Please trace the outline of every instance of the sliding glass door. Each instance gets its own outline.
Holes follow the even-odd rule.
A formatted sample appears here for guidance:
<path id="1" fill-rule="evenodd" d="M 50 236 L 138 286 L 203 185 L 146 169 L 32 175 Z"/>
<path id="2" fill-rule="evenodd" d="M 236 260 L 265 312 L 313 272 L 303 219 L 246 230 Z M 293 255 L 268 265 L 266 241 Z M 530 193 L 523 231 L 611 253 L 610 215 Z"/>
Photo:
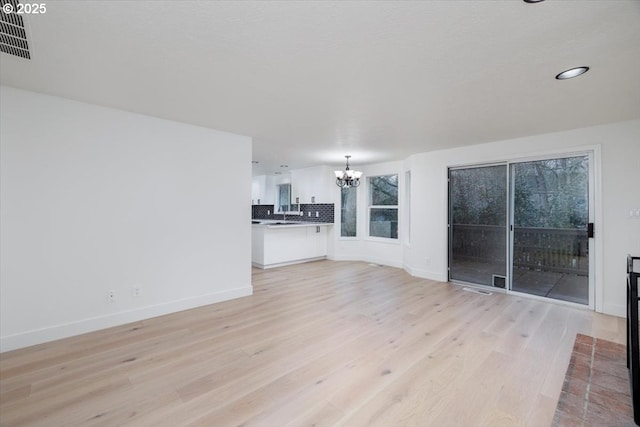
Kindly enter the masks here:
<path id="1" fill-rule="evenodd" d="M 458 281 L 493 286 L 497 282 L 504 288 L 507 269 L 507 169 L 506 165 L 494 165 L 489 166 L 455 169 L 449 171 L 450 218 L 449 225 L 450 242 L 449 247 L 449 265 L 450 279 Z"/>
<path id="2" fill-rule="evenodd" d="M 589 241 L 588 234 L 589 212 L 589 185 L 588 156 L 577 156 L 511 164 L 513 217 L 512 244 L 513 263 L 512 268 L 512 290 L 557 299 L 584 304 L 589 303 Z"/>
<path id="3" fill-rule="evenodd" d="M 588 305 L 590 292 L 589 271 L 589 155 L 582 155 L 475 167 L 453 168 L 449 169 L 449 280 L 495 287 Z"/>

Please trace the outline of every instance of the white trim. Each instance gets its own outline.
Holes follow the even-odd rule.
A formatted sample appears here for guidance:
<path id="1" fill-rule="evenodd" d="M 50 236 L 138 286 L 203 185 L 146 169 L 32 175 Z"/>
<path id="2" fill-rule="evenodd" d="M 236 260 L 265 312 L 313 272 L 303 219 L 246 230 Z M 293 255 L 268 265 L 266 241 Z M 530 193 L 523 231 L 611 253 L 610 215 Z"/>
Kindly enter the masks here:
<path id="1" fill-rule="evenodd" d="M 342 236 L 342 187 L 338 194 L 339 202 L 334 204 L 334 209 L 335 217 L 334 219 L 339 226 L 336 235 L 337 233 L 338 240 L 360 240 L 359 229 L 358 211 L 359 201 L 359 194 L 358 187 L 349 187 L 355 189 L 355 199 L 356 207 L 355 211 L 356 229 L 356 236 Z M 335 207 L 336 206 L 339 208 L 335 209 Z"/>
<path id="2" fill-rule="evenodd" d="M 447 282 L 447 275 L 442 275 L 441 273 L 435 272 L 420 268 L 416 268 L 411 266 L 407 264 L 403 264 L 402 267 L 406 272 L 412 276 L 445 283 Z"/>
<path id="3" fill-rule="evenodd" d="M 401 172 L 399 171 L 394 173 L 388 173 L 369 175 L 366 178 L 366 214 L 365 223 L 366 231 L 364 239 L 365 240 L 377 242 L 396 243 L 401 244 L 402 231 L 401 226 L 402 222 L 401 217 L 403 211 L 400 207 L 401 199 L 401 182 Z M 371 229 L 370 217 L 371 209 L 396 209 L 397 213 L 396 214 L 398 225 L 397 234 L 397 238 L 389 238 L 370 235 L 370 227 Z M 396 176 L 397 183 L 398 187 L 397 202 L 395 205 L 371 205 L 371 178 L 384 177 L 387 176 Z"/>
<path id="4" fill-rule="evenodd" d="M 0 338 L 0 352 L 3 352 L 64 338 L 147 319 L 220 302 L 251 295 L 253 294 L 253 286 L 246 286 L 225 291 L 213 293 L 145 307 L 81 320 L 20 333 Z"/>
<path id="5" fill-rule="evenodd" d="M 315 257 L 295 260 L 269 264 L 261 264 L 256 262 L 252 262 L 252 266 L 258 268 L 263 269 L 267 269 L 297 264 L 314 261 L 317 261 L 327 259 L 327 256 L 318 256 L 320 257 Z"/>
<path id="6" fill-rule="evenodd" d="M 603 311 L 601 312 L 611 315 L 619 317 L 626 318 L 627 314 L 627 312 L 626 314 L 627 309 L 626 305 L 614 304 L 602 304 L 603 306 Z"/>
<path id="7" fill-rule="evenodd" d="M 401 230 L 402 232 L 401 236 L 404 243 L 405 247 L 410 248 L 411 246 L 411 211 L 412 197 L 411 193 L 412 179 L 412 174 L 411 170 L 404 170 L 403 194 L 404 196 L 402 201 L 403 211 L 403 219 L 402 224 L 399 223 L 399 235 Z M 401 228 L 400 225 L 403 225 Z"/>
<path id="8" fill-rule="evenodd" d="M 392 244 L 397 245 L 401 244 L 400 239 L 398 238 L 388 238 L 372 236 L 367 236 L 361 240 L 365 241 L 381 243 Z"/>
<path id="9" fill-rule="evenodd" d="M 593 159 L 592 165 L 593 181 L 593 201 L 592 201 L 594 208 L 593 213 L 595 217 L 590 219 L 594 224 L 594 254 L 595 262 L 590 262 L 590 266 L 593 265 L 594 289 L 594 297 L 595 311 L 601 313 L 613 313 L 615 312 L 606 310 L 604 302 L 604 262 L 603 215 L 602 178 L 602 164 L 601 145 L 596 145 L 592 147 Z M 626 316 L 626 306 L 621 316 Z M 588 272 L 591 276 L 592 271 Z"/>
<path id="10" fill-rule="evenodd" d="M 404 269 L 404 267 L 401 260 L 397 261 L 390 260 L 386 258 L 381 258 L 373 256 L 363 256 L 355 254 L 345 254 L 329 257 L 327 258 L 334 261 L 357 261 L 382 265 L 391 267 Z"/>

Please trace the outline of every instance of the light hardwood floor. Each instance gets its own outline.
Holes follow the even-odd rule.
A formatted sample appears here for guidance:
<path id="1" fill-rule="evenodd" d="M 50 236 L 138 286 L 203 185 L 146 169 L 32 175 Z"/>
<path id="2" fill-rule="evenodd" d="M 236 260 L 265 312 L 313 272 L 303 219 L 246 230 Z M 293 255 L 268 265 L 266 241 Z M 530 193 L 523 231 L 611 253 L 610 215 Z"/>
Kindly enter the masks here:
<path id="1" fill-rule="evenodd" d="M 400 269 L 372 266 L 366 263 L 321 261 L 264 271 L 253 269 L 254 296 L 247 297 L 6 353 L 0 354 L 0 426 L 7 426 L 317 426 L 550 426 L 577 332 L 624 344 L 624 320 L 579 309 L 502 294 L 484 295 L 468 292 L 459 286 L 411 277 Z"/>

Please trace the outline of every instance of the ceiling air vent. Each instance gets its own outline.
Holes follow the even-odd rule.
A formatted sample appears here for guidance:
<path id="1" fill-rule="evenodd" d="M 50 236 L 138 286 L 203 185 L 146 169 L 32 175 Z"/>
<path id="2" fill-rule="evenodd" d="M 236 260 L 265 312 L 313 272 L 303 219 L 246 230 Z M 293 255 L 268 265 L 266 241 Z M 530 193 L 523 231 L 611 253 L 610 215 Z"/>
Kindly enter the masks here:
<path id="1" fill-rule="evenodd" d="M 2 12 L 0 12 L 0 51 L 9 54 L 23 58 L 30 59 L 30 55 L 24 23 L 22 16 L 17 13 L 19 0 L 1 0 L 2 6 Z M 6 13 L 7 10 L 12 11 L 11 13 Z"/>

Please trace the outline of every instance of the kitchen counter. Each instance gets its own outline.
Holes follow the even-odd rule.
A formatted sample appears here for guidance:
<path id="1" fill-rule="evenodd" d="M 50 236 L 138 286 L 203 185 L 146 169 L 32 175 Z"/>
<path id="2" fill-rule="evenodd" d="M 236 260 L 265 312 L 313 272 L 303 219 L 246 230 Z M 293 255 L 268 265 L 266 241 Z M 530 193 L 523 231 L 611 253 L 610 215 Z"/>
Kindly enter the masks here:
<path id="1" fill-rule="evenodd" d="M 252 220 L 252 226 L 255 227 L 278 228 L 304 227 L 310 227 L 319 226 L 323 227 L 335 225 L 332 223 L 306 222 L 302 221 L 293 221 L 271 220 Z"/>
<path id="2" fill-rule="evenodd" d="M 252 225 L 252 266 L 265 269 L 286 265 L 324 259 L 327 255 L 327 241 L 329 233 L 329 226 L 333 226 L 333 223 L 321 223 L 274 220 L 253 220 Z M 257 224 L 253 223 L 255 221 L 261 221 Z"/>

